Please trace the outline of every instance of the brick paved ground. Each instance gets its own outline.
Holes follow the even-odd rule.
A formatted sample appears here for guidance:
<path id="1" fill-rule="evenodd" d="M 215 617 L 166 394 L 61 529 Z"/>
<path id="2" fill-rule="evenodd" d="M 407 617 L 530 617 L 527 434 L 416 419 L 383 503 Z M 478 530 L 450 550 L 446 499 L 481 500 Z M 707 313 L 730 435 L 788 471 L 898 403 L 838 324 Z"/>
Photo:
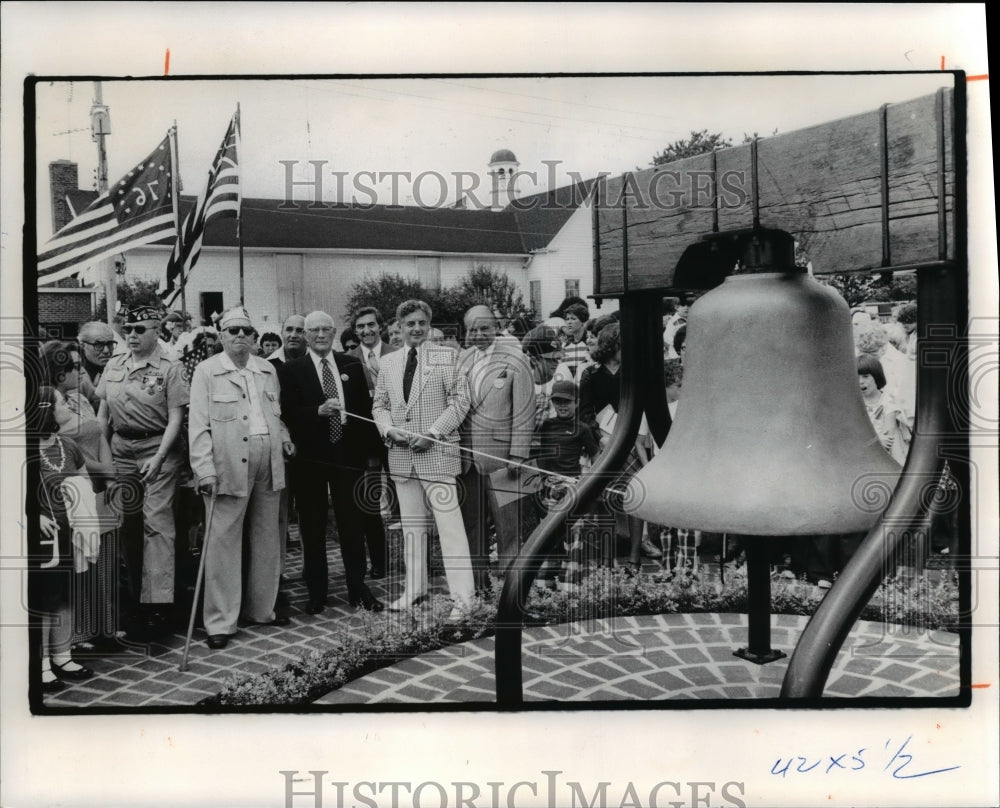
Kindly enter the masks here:
<path id="1" fill-rule="evenodd" d="M 759 667 L 733 657 L 732 650 L 746 644 L 746 616 L 733 614 L 694 614 L 620 618 L 529 629 L 524 632 L 524 687 L 526 700 L 580 701 L 774 697 L 778 692 L 787 660 Z M 329 541 L 332 605 L 320 616 L 305 615 L 306 590 L 300 581 L 301 555 L 296 543 L 289 551 L 287 575 L 293 625 L 283 628 L 243 627 L 225 650 L 208 650 L 203 629 L 195 629 L 187 672 L 177 671 L 184 644 L 184 631 L 126 655 L 88 660 L 96 676 L 45 698 L 45 706 L 87 708 L 195 707 L 200 700 L 215 695 L 234 674 L 260 671 L 289 662 L 308 652 L 333 647 L 342 633 L 364 632 L 371 616 L 348 607 L 337 542 Z M 839 657 L 826 692 L 835 696 L 950 696 L 958 693 L 958 637 L 942 632 L 919 634 L 901 627 L 859 622 Z M 317 700 L 318 705 L 417 703 L 494 702 L 493 639 L 482 639 L 430 653 L 373 673 Z M 790 652 L 807 618 L 779 615 L 772 619 L 773 646 Z M 401 577 L 392 574 L 386 580 L 369 582 L 374 593 L 387 602 L 398 595 Z M 434 591 L 445 590 L 443 575 L 431 580 Z M 653 574 L 659 567 L 648 561 L 642 574 Z"/>
<path id="2" fill-rule="evenodd" d="M 525 701 L 580 701 L 690 699 L 746 699 L 778 697 L 788 659 L 760 666 L 733 657 L 733 649 L 747 645 L 746 616 L 731 614 L 674 614 L 598 620 L 588 625 L 558 625 L 525 630 L 523 643 L 524 695 Z M 842 697 L 873 696 L 955 696 L 959 693 L 957 635 L 941 632 L 920 633 L 863 621 L 855 627 L 836 662 L 824 695 Z M 317 700 L 316 704 L 494 702 L 493 643 L 492 637 L 433 652 L 375 672 Z M 789 654 L 808 618 L 780 615 L 772 619 L 772 646 Z"/>

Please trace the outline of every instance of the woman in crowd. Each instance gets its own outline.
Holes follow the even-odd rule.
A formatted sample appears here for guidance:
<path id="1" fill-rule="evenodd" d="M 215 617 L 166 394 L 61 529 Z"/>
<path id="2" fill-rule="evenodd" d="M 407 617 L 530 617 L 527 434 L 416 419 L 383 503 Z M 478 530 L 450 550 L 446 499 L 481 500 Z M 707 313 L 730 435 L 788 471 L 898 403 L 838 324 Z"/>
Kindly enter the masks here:
<path id="1" fill-rule="evenodd" d="M 72 592 L 74 571 L 80 571 L 96 559 L 96 549 L 90 535 L 71 524 L 76 514 L 85 511 L 90 485 L 83 456 L 73 439 L 59 435 L 55 415 L 56 389 L 46 385 L 39 388 L 37 404 L 28 411 L 28 430 L 39 438 L 38 468 L 40 485 L 38 493 L 39 525 L 37 541 L 29 545 L 29 603 L 33 612 L 41 617 L 41 686 L 43 692 L 55 692 L 65 687 L 64 681 L 81 681 L 93 677 L 93 671 L 75 662 L 70 655 L 73 625 Z"/>
<path id="2" fill-rule="evenodd" d="M 618 322 L 612 322 L 599 331 L 597 344 L 591 354 L 596 364 L 586 368 L 581 378 L 579 411 L 582 422 L 591 428 L 602 450 L 606 448 L 617 414 L 621 396 L 620 379 L 621 355 L 620 330 Z M 629 549 L 627 569 L 633 573 L 638 572 L 641 566 L 642 536 L 642 520 L 623 514 L 616 514 L 616 533 L 628 541 Z M 640 466 L 639 451 L 645 451 L 644 437 L 641 433 L 636 439 L 636 445 L 625 464 L 624 475 L 609 486 L 615 490 L 622 488 L 627 480 Z"/>
<path id="3" fill-rule="evenodd" d="M 116 559 L 115 531 L 120 520 L 108 500 L 108 490 L 116 476 L 109 445 L 92 406 L 80 389 L 80 356 L 74 343 L 53 341 L 43 345 L 40 351 L 47 383 L 55 389 L 53 412 L 59 431 L 59 436 L 73 441 L 82 454 L 96 500 L 101 547 L 98 563 L 79 575 L 74 589 L 84 597 L 74 610 L 77 623 L 75 630 L 76 635 L 87 640 L 94 649 L 105 653 L 122 650 L 115 637 L 114 592 Z"/>

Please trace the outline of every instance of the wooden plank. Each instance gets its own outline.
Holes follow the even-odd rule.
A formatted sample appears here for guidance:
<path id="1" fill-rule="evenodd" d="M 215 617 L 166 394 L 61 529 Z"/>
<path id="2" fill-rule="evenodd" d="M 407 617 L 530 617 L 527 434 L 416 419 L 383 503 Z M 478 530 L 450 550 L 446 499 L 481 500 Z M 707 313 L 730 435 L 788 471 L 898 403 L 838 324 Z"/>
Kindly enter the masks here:
<path id="1" fill-rule="evenodd" d="M 819 274 L 883 266 L 881 115 L 875 110 L 758 141 L 758 189 L 761 226 L 783 229 L 793 234 Z M 629 290 L 671 287 L 677 262 L 686 249 L 713 231 L 713 210 L 717 205 L 720 231 L 747 228 L 754 223 L 750 144 L 716 152 L 716 183 L 710 178 L 711 155 L 703 155 L 609 180 L 597 219 L 600 230 L 595 241 L 601 253 L 602 293 L 611 294 L 622 290 L 622 219 L 620 204 L 624 192 L 627 206 Z M 887 107 L 889 211 L 889 259 L 896 265 L 938 260 L 938 167 L 935 95 L 931 95 Z M 952 92 L 944 92 L 946 129 L 945 152 L 948 257 L 954 256 L 954 170 L 951 138 Z M 703 189 L 717 187 L 717 198 Z"/>

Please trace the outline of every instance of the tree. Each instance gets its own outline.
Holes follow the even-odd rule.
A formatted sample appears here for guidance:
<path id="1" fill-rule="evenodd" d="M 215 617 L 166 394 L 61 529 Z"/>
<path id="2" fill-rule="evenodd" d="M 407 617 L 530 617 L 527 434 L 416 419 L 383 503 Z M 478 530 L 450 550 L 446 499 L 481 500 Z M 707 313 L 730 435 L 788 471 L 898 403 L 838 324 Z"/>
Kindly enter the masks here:
<path id="1" fill-rule="evenodd" d="M 707 129 L 699 131 L 692 131 L 690 138 L 678 140 L 666 146 L 660 153 L 653 156 L 651 165 L 655 166 L 729 147 L 733 145 L 732 139 L 724 137 L 721 133 L 709 133 Z"/>
<path id="2" fill-rule="evenodd" d="M 395 318 L 395 311 L 399 304 L 408 299 L 423 299 L 430 303 L 428 291 L 419 280 L 404 277 L 398 274 L 391 275 L 387 273 L 354 283 L 349 290 L 346 307 L 349 322 L 353 320 L 356 313 L 362 308 L 371 306 L 379 311 L 385 323 Z"/>
<path id="3" fill-rule="evenodd" d="M 459 282 L 457 289 L 465 305 L 465 310 L 474 305 L 487 305 L 504 321 L 525 317 L 531 313 L 524 302 L 522 293 L 510 277 L 488 265 L 479 264 Z"/>
<path id="4" fill-rule="evenodd" d="M 821 280 L 834 288 L 842 295 L 849 306 L 853 307 L 863 303 L 904 301 L 916 299 L 916 275 L 912 272 L 890 273 L 859 273 L 839 273 L 826 276 L 819 276 Z"/>
<path id="5" fill-rule="evenodd" d="M 157 308 L 162 308 L 163 302 L 158 293 L 158 282 L 138 279 L 132 280 L 120 280 L 117 285 L 117 298 L 120 310 L 145 305 Z M 107 299 L 105 296 L 98 304 L 95 314 L 95 318 L 103 322 L 107 322 Z"/>

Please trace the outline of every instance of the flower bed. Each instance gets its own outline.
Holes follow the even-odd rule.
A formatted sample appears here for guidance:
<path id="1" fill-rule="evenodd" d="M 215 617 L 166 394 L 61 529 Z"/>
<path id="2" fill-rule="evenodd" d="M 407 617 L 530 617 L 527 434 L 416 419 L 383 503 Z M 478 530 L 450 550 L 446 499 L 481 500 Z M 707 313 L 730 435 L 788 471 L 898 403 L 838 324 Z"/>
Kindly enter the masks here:
<path id="1" fill-rule="evenodd" d="M 255 674 L 241 674 L 226 682 L 219 694 L 201 702 L 199 706 L 224 708 L 255 706 L 259 707 L 303 705 L 373 671 L 442 647 L 492 635 L 498 594 L 490 601 L 477 601 L 456 624 L 442 621 L 451 609 L 450 601 L 439 596 L 422 616 L 392 614 L 367 615 L 360 631 L 343 632 L 334 648 L 305 654 L 296 662 Z M 628 577 L 620 570 L 599 570 L 588 577 L 575 593 L 534 588 L 528 603 L 528 611 L 550 624 L 615 617 L 696 612 L 731 613 L 747 611 L 746 578 L 741 574 L 730 575 L 725 584 L 681 578 L 665 582 L 648 576 Z M 957 575 L 950 573 L 932 578 L 886 579 L 862 612 L 859 619 L 903 624 L 926 630 L 951 629 L 958 621 Z M 772 613 L 811 616 L 825 593 L 801 581 L 772 581 Z M 499 594 L 500 582 L 495 581 L 494 591 Z"/>

